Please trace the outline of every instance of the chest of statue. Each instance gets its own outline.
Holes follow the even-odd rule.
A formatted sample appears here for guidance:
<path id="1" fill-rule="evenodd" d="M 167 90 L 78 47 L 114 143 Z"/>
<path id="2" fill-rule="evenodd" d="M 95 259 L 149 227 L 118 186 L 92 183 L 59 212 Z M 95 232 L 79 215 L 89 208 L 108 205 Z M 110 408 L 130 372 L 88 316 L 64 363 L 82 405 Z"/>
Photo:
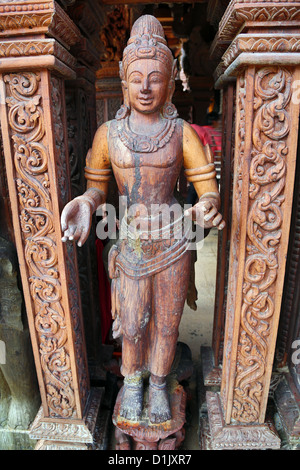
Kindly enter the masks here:
<path id="1" fill-rule="evenodd" d="M 131 203 L 167 203 L 171 201 L 175 184 L 179 175 L 182 164 L 182 121 L 178 119 L 176 120 L 165 120 L 164 126 L 157 135 L 138 135 L 133 133 L 129 128 L 128 121 L 125 119 L 121 121 L 111 121 L 109 132 L 109 154 L 112 167 L 117 183 L 120 194 L 129 198 Z"/>

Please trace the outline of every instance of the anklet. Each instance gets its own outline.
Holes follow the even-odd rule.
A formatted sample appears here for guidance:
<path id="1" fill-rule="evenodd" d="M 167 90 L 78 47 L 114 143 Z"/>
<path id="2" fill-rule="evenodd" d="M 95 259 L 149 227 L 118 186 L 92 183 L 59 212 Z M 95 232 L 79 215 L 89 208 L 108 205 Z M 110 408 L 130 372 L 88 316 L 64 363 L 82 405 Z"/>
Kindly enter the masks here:
<path id="1" fill-rule="evenodd" d="M 150 386 L 158 390 L 164 390 L 162 389 L 167 388 L 167 386 L 166 382 L 164 382 L 161 384 L 157 384 L 152 381 L 150 377 L 149 382 Z"/>

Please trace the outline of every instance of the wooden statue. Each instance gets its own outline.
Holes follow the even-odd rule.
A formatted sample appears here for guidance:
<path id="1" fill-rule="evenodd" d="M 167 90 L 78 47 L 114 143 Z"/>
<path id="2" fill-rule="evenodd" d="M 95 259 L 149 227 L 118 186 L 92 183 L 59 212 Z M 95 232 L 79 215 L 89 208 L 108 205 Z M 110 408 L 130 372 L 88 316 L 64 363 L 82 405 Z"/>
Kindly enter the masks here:
<path id="1" fill-rule="evenodd" d="M 161 24 L 152 16 L 144 15 L 135 22 L 120 66 L 124 103 L 113 120 L 104 124 L 97 130 L 92 148 L 87 157 L 86 165 L 87 191 L 66 205 L 62 214 L 63 240 L 76 240 L 80 247 L 89 235 L 92 214 L 106 199 L 110 176 L 113 171 L 121 196 L 126 196 L 128 204 L 127 211 L 134 206 L 136 215 L 144 222 L 149 224 L 158 220 L 159 215 L 149 209 L 159 204 L 170 208 L 175 202 L 173 192 L 183 164 L 187 179 L 194 184 L 200 202 L 169 224 L 151 232 L 148 237 L 135 237 L 130 224 L 130 217 L 124 216 L 121 223 L 121 236 L 117 244 L 111 249 L 109 257 L 109 272 L 112 279 L 112 313 L 114 321 L 113 328 L 115 336 L 122 336 L 122 372 L 124 380 L 120 402 L 120 416 L 132 422 L 140 420 L 143 412 L 144 387 L 145 377 L 149 375 L 148 415 L 151 423 L 164 423 L 172 418 L 166 378 L 170 372 L 175 353 L 179 326 L 188 287 L 190 260 L 189 240 L 185 233 L 180 239 L 177 235 L 183 226 L 184 217 L 196 219 L 198 214 L 204 214 L 204 228 L 216 227 L 220 230 L 226 225 L 218 211 L 220 201 L 215 176 L 214 164 L 208 161 L 203 147 L 196 133 L 189 124 L 179 118 L 171 101 L 175 86 L 176 64 L 166 42 Z M 164 240 L 164 229 L 172 236 Z"/>

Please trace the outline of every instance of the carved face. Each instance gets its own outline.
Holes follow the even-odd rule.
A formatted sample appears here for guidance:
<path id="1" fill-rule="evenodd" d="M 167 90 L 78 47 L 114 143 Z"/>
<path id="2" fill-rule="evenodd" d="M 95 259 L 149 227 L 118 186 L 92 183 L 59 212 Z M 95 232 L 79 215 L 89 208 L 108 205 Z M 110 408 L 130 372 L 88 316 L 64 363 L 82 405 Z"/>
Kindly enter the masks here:
<path id="1" fill-rule="evenodd" d="M 168 95 L 170 80 L 170 74 L 163 63 L 157 60 L 149 59 L 141 59 L 131 63 L 128 68 L 127 73 L 127 87 L 129 103 L 131 107 L 137 111 L 145 114 L 149 114 L 157 112 L 163 107 Z"/>

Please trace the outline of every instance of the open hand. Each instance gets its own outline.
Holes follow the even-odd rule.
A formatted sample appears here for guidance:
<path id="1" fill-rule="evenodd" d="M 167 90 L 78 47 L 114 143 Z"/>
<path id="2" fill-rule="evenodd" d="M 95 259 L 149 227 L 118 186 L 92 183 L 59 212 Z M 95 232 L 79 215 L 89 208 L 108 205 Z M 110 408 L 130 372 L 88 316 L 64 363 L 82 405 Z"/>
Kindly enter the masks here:
<path id="1" fill-rule="evenodd" d="M 62 212 L 61 219 L 61 227 L 64 234 L 61 241 L 65 242 L 68 240 L 73 241 L 77 241 L 78 246 L 82 246 L 87 239 L 90 231 L 92 219 L 92 214 L 93 212 L 90 200 L 83 195 L 74 199 L 67 204 L 64 208 Z"/>
<path id="2" fill-rule="evenodd" d="M 200 225 L 207 229 L 210 228 L 215 227 L 219 230 L 223 230 L 226 224 L 222 216 L 218 211 L 218 203 L 216 199 L 211 197 L 203 197 L 191 208 L 185 211 L 185 216 L 190 217 Z"/>

